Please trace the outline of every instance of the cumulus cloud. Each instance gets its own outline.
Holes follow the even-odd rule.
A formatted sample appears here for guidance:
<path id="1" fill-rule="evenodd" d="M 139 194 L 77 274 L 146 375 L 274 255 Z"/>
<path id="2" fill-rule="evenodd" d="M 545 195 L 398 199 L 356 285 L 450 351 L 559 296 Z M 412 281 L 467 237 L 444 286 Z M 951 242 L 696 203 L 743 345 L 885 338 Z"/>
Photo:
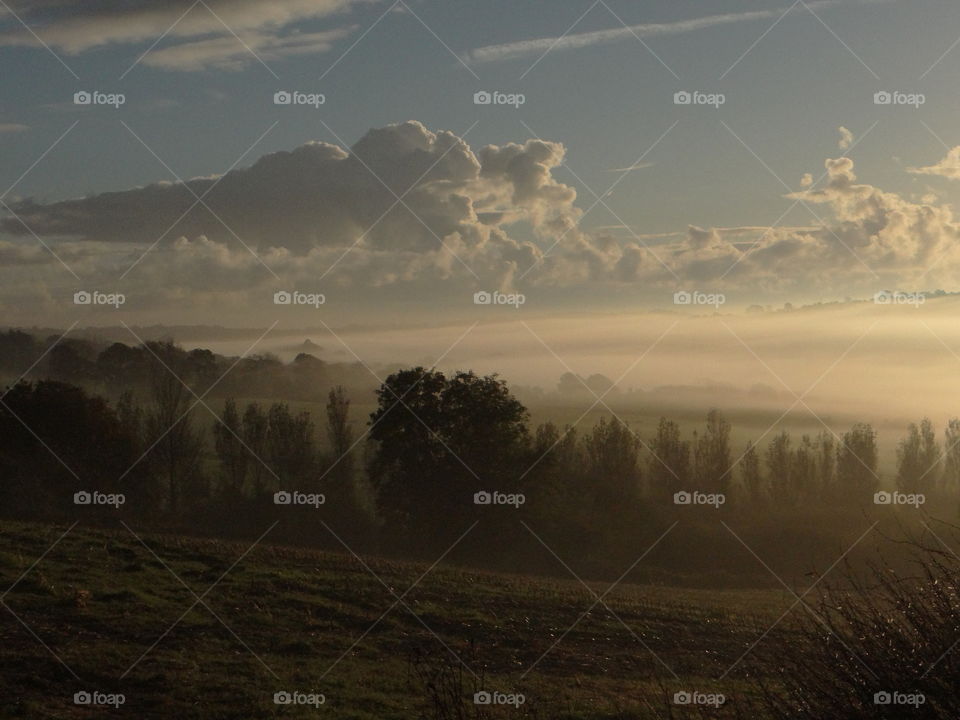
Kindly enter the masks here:
<path id="1" fill-rule="evenodd" d="M 163 35 L 165 43 L 146 56 L 145 62 L 164 69 L 192 70 L 202 67 L 229 67 L 256 60 L 242 44 L 272 57 L 326 51 L 345 29 L 300 34 L 286 30 L 296 23 L 323 18 L 348 11 L 352 6 L 376 0 L 275 0 L 269 3 L 258 0 L 210 0 L 198 5 L 189 0 L 145 0 L 134 3 L 119 3 L 108 0 L 87 0 L 81 3 L 66 3 L 61 0 L 10 0 L 9 5 L 28 24 L 38 37 L 26 32 L 11 14 L 0 15 L 0 46 L 37 46 L 41 41 L 61 52 L 74 55 L 105 45 L 151 43 Z"/>
<path id="2" fill-rule="evenodd" d="M 0 229 L 12 235 L 29 236 L 28 228 L 42 236 L 100 243 L 174 246 L 173 253 L 212 252 L 211 261 L 232 262 L 212 248 L 230 245 L 245 253 L 237 238 L 267 257 L 277 248 L 318 271 L 341 256 L 355 256 L 338 263 L 338 272 L 359 271 L 353 260 L 366 257 L 366 275 L 357 280 L 374 285 L 430 274 L 473 273 L 502 285 L 521 265 L 525 269 L 536 263 L 540 251 L 532 241 L 511 237 L 512 227 L 521 223 L 534 238 L 552 238 L 575 231 L 580 212 L 575 206 L 576 191 L 553 178 L 552 171 L 563 162 L 564 148 L 561 144 L 537 140 L 474 149 L 451 132 L 433 133 L 416 121 L 368 131 L 349 151 L 328 143 L 312 142 L 297 148 L 260 157 L 251 167 L 180 183 L 165 183 L 44 204 L 28 199 L 9 204 L 16 215 L 0 220 Z"/>
<path id="3" fill-rule="evenodd" d="M 113 282 L 151 246 L 150 256 L 133 270 L 139 287 L 169 298 L 223 298 L 250 292 L 265 297 L 278 278 L 292 286 L 333 288 L 365 298 L 386 289 L 425 303 L 470 288 L 526 289 L 594 298 L 628 291 L 640 301 L 668 297 L 677 289 L 719 290 L 740 298 L 825 299 L 870 295 L 880 289 L 955 288 L 960 280 L 960 224 L 949 205 L 915 200 L 858 181 L 851 158 L 827 159 L 825 181 L 783 198 L 814 209 L 825 222 L 807 226 L 689 227 L 683 234 L 614 234 L 608 229 L 583 230 L 576 191 L 553 176 L 564 160 L 564 145 L 539 139 L 474 148 L 453 133 L 431 131 L 416 121 L 371 130 L 349 149 L 318 141 L 263 156 L 249 167 L 181 183 L 165 183 L 43 204 L 28 198 L 9 205 L 16 214 L 1 218 L 0 230 L 10 237 L 0 248 L 10 283 L 33 281 L 15 268 L 53 260 L 37 247 L 26 226 L 49 241 L 76 272 Z"/>
<path id="4" fill-rule="evenodd" d="M 854 136 L 852 132 L 844 126 L 839 126 L 838 131 L 840 134 L 840 139 L 838 142 L 838 148 L 844 150 L 850 149 L 854 139 Z"/>
<path id="5" fill-rule="evenodd" d="M 911 167 L 907 169 L 909 173 L 917 174 L 941 176 L 949 179 L 960 179 L 960 145 L 949 150 L 946 156 L 937 163 L 933 165 L 924 167 Z"/>

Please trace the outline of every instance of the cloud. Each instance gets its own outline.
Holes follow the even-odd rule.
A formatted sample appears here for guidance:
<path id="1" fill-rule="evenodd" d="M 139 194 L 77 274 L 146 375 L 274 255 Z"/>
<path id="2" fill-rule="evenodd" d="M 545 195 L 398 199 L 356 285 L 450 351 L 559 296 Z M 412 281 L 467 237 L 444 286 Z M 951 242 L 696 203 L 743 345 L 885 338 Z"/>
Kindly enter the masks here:
<path id="1" fill-rule="evenodd" d="M 346 261 L 338 263 L 338 272 L 352 268 L 366 286 L 402 281 L 422 275 L 441 276 L 474 272 L 499 286 L 521 265 L 526 269 L 536 261 L 539 252 L 533 242 L 510 237 L 513 225 L 522 225 L 537 238 L 551 238 L 574 229 L 581 212 L 575 207 L 576 191 L 552 177 L 552 171 L 563 162 L 563 145 L 539 140 L 473 149 L 451 132 L 433 132 L 413 121 L 369 131 L 349 151 L 329 143 L 311 142 L 296 149 L 264 155 L 250 167 L 180 183 L 162 183 L 45 204 L 28 198 L 9 205 L 16 215 L 0 219 L 0 231 L 28 238 L 27 226 L 43 237 L 141 247 L 157 243 L 182 254 L 229 245 L 247 255 L 237 238 L 264 255 L 280 249 L 289 256 L 309 259 L 321 273 L 342 256 L 354 255 L 367 261 L 363 268 Z M 234 262 L 225 255 L 214 253 L 211 261 Z"/>
<path id="2" fill-rule="evenodd" d="M 353 32 L 357 28 L 352 27 L 313 33 L 293 33 L 282 37 L 260 33 L 246 33 L 241 37 L 242 42 L 231 35 L 183 43 L 153 51 L 142 60 L 145 65 L 167 70 L 194 71 L 213 68 L 223 70 L 241 70 L 257 58 L 265 62 L 296 55 L 317 54 L 329 51 L 335 43 Z"/>
<path id="3" fill-rule="evenodd" d="M 906 170 L 913 174 L 933 175 L 944 177 L 950 179 L 960 179 L 960 145 L 949 150 L 946 156 L 936 164 L 925 167 L 910 167 Z"/>
<path id="4" fill-rule="evenodd" d="M 393 293 L 415 302 L 435 304 L 470 289 L 513 289 L 587 303 L 629 295 L 637 302 L 662 306 L 676 289 L 716 290 L 746 302 L 797 301 L 869 296 L 881 289 L 919 290 L 957 287 L 960 277 L 960 222 L 949 205 L 911 199 L 858 181 L 851 158 L 827 159 L 825 181 L 784 197 L 816 209 L 824 225 L 788 226 L 688 227 L 683 233 L 635 233 L 629 228 L 582 229 L 576 191 L 553 176 L 564 160 L 564 145 L 539 139 L 474 148 L 458 136 L 411 121 L 368 131 L 350 150 L 319 141 L 262 156 L 249 167 L 182 183 L 164 183 L 46 203 L 27 198 L 10 204 L 17 216 L 0 217 L 0 231 L 10 236 L 0 253 L 9 267 L 2 277 L 12 283 L 43 282 L 16 267 L 56 261 L 37 248 L 21 221 L 52 245 L 77 274 L 113 283 L 150 247 L 150 254 L 133 271 L 138 290 L 169 301 L 190 299 L 200 307 L 242 306 L 241 296 L 265 298 L 278 277 L 291 287 L 332 287 L 362 304 Z"/>
<path id="5" fill-rule="evenodd" d="M 652 162 L 640 162 L 626 167 L 609 169 L 608 172 L 626 173 L 634 171 L 651 167 L 656 164 Z"/>
<path id="6" fill-rule="evenodd" d="M 573 50 L 631 39 L 683 34 L 726 25 L 778 18 L 783 15 L 783 9 L 771 9 L 713 15 L 665 23 L 640 24 L 590 32 L 576 33 L 571 32 L 562 36 L 538 38 L 480 47 L 469 52 L 466 57 L 467 62 L 484 63 L 505 61 L 523 57 L 536 56 L 550 52 Z M 844 3 L 840 0 L 813 0 L 805 4 L 811 11 L 833 7 Z M 872 3 L 879 0 L 860 0 L 860 4 Z"/>
<path id="7" fill-rule="evenodd" d="M 852 132 L 841 125 L 838 129 L 840 135 L 840 139 L 838 142 L 839 149 L 846 150 L 850 148 L 854 140 L 854 136 Z"/>
<path id="8" fill-rule="evenodd" d="M 281 32 L 296 23 L 324 18 L 348 11 L 352 6 L 377 0 L 275 0 L 269 3 L 258 0 L 208 0 L 201 5 L 188 0 L 144 0 L 134 3 L 118 3 L 111 0 L 87 0 L 82 3 L 66 3 L 59 0 L 11 0 L 10 6 L 31 28 L 41 40 L 29 33 L 10 15 L 0 15 L 0 46 L 38 46 L 41 41 L 61 52 L 76 55 L 102 46 L 152 43 L 162 36 L 165 43 L 147 55 L 148 61 L 155 52 L 161 59 L 147 62 L 157 67 L 180 70 L 201 68 L 203 58 L 208 57 L 214 67 L 254 61 L 253 55 L 242 56 L 244 42 L 273 56 L 325 51 L 336 37 L 335 31 L 299 34 Z"/>

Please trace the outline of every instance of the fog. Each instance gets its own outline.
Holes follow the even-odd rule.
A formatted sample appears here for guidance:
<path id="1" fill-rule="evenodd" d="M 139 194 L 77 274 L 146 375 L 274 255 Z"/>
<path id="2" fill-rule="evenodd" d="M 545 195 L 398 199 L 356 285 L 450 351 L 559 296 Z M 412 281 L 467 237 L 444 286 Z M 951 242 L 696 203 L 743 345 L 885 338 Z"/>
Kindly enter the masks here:
<path id="1" fill-rule="evenodd" d="M 457 324 L 400 327 L 284 329 L 280 324 L 250 351 L 261 330 L 251 330 L 247 336 L 178 339 L 187 347 L 203 347 L 226 354 L 273 352 L 286 361 L 302 350 L 307 339 L 316 345 L 308 350 L 324 360 L 378 365 L 416 364 L 499 374 L 513 386 L 530 386 L 553 392 L 561 375 L 571 372 L 585 377 L 600 373 L 617 384 L 606 402 L 630 391 L 661 404 L 697 407 L 710 398 L 732 410 L 792 410 L 827 417 L 861 416 L 881 425 L 901 423 L 925 415 L 939 421 L 958 412 L 958 403 L 950 393 L 954 376 L 960 371 L 960 327 L 956 322 L 960 299 L 951 296 L 929 299 L 918 307 L 878 305 L 864 302 L 761 312 L 722 312 L 711 315 L 672 313 L 600 314 L 545 317 L 512 310 L 468 318 Z"/>

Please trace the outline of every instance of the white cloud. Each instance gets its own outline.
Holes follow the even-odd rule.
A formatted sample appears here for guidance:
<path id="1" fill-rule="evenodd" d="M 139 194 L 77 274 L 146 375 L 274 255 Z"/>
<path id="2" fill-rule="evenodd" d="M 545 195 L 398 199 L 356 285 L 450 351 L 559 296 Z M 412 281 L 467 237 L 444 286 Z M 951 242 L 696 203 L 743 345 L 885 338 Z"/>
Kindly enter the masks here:
<path id="1" fill-rule="evenodd" d="M 637 170 L 653 167 L 656 164 L 652 162 L 639 162 L 626 167 L 616 168 L 612 168 L 608 170 L 609 172 L 628 173 Z"/>
<path id="2" fill-rule="evenodd" d="M 387 291 L 421 303 L 436 303 L 470 288 L 514 288 L 595 301 L 628 293 L 638 301 L 660 303 L 679 288 L 715 289 L 743 299 L 796 300 L 870 296 L 879 289 L 926 290 L 960 284 L 960 224 L 949 205 L 915 200 L 858 181 L 851 158 L 827 159 L 825 182 L 786 197 L 816 208 L 826 225 L 810 227 L 689 227 L 684 234 L 611 234 L 620 228 L 580 229 L 576 190 L 553 177 L 565 158 L 562 144 L 540 140 L 473 148 L 450 132 L 433 132 L 414 121 L 371 130 L 349 150 L 319 142 L 263 156 L 250 167 L 181 184 L 167 183 L 45 204 L 28 199 L 11 205 L 21 218 L 56 249 L 79 275 L 113 283 L 203 193 L 213 213 L 202 207 L 187 214 L 133 271 L 138 290 L 157 298 L 186 299 L 211 308 L 228 297 L 265 297 L 276 281 L 263 264 L 295 288 L 320 284 L 366 302 Z M 8 293 L 45 279 L 32 276 L 25 266 L 54 262 L 14 218 L 5 217 L 0 225 L 11 241 L 0 247 Z M 236 238 L 255 249 L 261 263 Z"/>
<path id="3" fill-rule="evenodd" d="M 336 269 L 367 285 L 406 281 L 421 275 L 469 274 L 466 267 L 500 285 L 520 267 L 533 265 L 539 252 L 533 243 L 510 237 L 511 227 L 520 223 L 538 238 L 551 238 L 574 228 L 581 212 L 575 207 L 576 191 L 553 178 L 552 171 L 563 162 L 564 148 L 559 144 L 537 140 L 473 149 L 451 132 L 433 133 L 416 121 L 369 131 L 350 151 L 320 141 L 262 157 L 249 168 L 234 170 L 225 175 L 193 179 L 184 184 L 165 182 L 145 187 L 44 204 L 28 199 L 10 205 L 19 218 L 41 236 L 111 244 L 148 246 L 162 239 L 161 246 L 179 254 L 217 249 L 208 260 L 232 263 L 218 248 L 229 246 L 246 255 L 236 236 L 266 256 L 278 249 L 288 256 L 306 259 L 321 273 L 346 252 L 350 262 L 342 261 Z M 9 216 L 0 221 L 0 230 L 26 238 L 28 232 L 18 219 Z M 204 196 L 204 204 L 190 210 L 197 196 Z M 366 261 L 353 265 L 353 255 Z"/>
<path id="4" fill-rule="evenodd" d="M 907 171 L 914 174 L 932 175 L 944 177 L 950 179 L 960 179 L 960 145 L 949 150 L 946 156 L 937 163 L 933 165 L 925 167 L 908 167 Z"/>
<path id="5" fill-rule="evenodd" d="M 840 134 L 840 139 L 838 142 L 839 149 L 846 150 L 850 148 L 854 140 L 854 136 L 852 132 L 844 126 L 839 126 L 838 130 Z"/>

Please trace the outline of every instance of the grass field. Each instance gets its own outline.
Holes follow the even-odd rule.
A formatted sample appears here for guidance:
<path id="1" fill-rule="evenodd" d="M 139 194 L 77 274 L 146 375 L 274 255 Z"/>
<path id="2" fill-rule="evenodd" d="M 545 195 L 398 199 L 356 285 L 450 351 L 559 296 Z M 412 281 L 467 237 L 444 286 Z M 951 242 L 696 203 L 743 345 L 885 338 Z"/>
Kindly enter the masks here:
<path id="1" fill-rule="evenodd" d="M 490 573 L 272 546 L 268 536 L 257 545 L 135 534 L 130 530 L 59 526 L 4 521 L 0 535 L 0 564 L 6 608 L 0 623 L 1 716 L 5 718 L 80 718 L 84 717 L 205 718 L 333 717 L 378 720 L 434 717 L 647 718 L 672 717 L 670 699 L 677 690 L 725 693 L 728 701 L 720 716 L 734 713 L 738 696 L 750 690 L 743 680 L 743 664 L 717 681 L 795 599 L 786 592 L 696 590 L 620 584 L 604 597 L 608 585 Z M 463 714 L 438 715 L 419 676 L 441 670 L 441 679 L 462 676 Z M 526 701 L 520 708 L 473 706 L 472 693 L 478 689 L 524 694 Z M 126 701 L 118 710 L 74 704 L 74 692 L 122 693 Z M 323 694 L 323 705 L 276 705 L 273 694 L 280 691 Z M 783 630 L 778 628 L 761 642 L 772 642 Z"/>

